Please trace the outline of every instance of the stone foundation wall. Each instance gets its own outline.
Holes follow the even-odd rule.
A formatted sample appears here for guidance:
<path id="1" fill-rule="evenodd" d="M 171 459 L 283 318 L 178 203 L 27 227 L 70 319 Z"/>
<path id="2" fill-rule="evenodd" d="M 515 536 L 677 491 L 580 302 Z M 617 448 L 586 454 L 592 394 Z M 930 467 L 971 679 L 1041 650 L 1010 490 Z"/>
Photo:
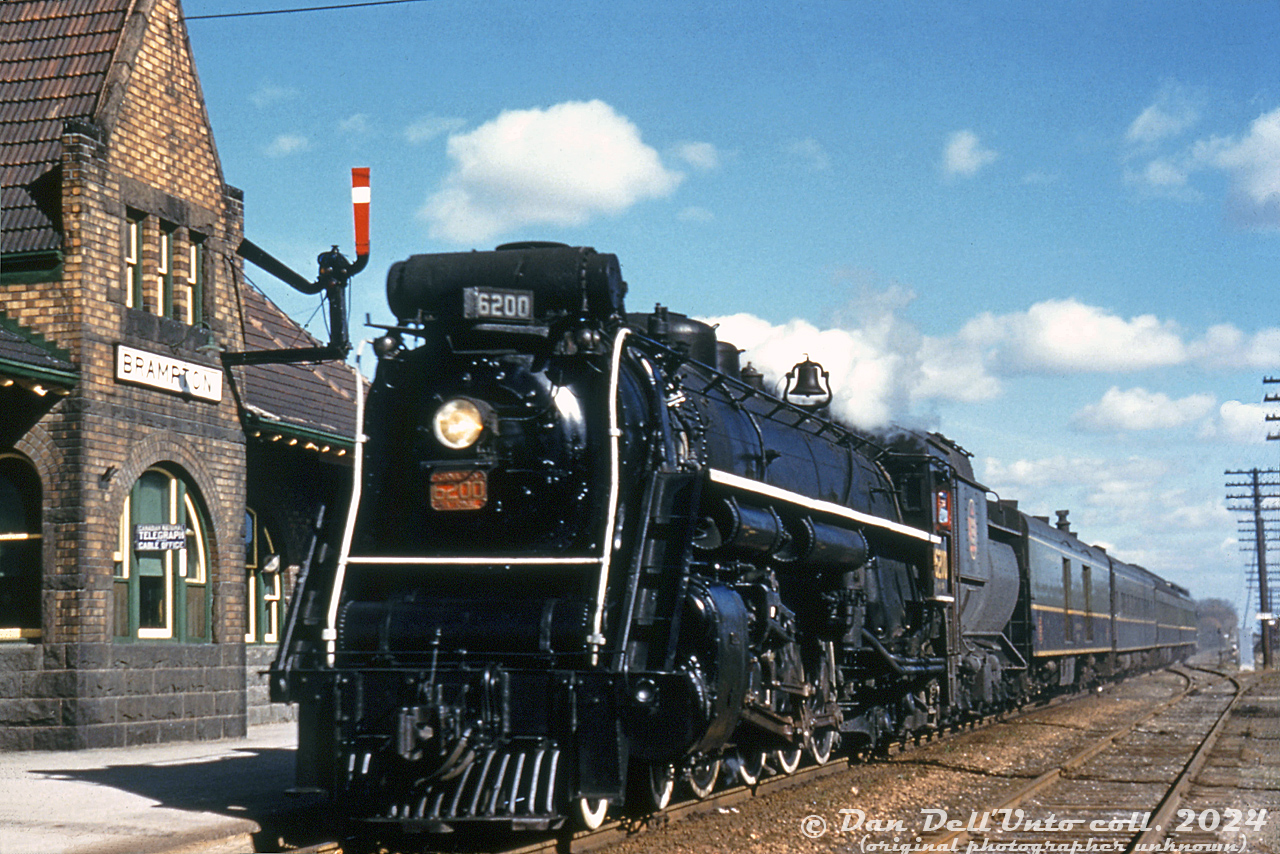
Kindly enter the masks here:
<path id="1" fill-rule="evenodd" d="M 260 724 L 296 721 L 296 707 L 291 704 L 270 703 L 267 671 L 278 649 L 275 645 L 246 645 L 246 665 L 244 671 L 247 723 L 251 726 Z"/>
<path id="2" fill-rule="evenodd" d="M 124 746 L 181 740 L 204 740 L 244 736 L 246 728 L 245 646 L 237 644 L 44 644 L 0 645 L 0 750 L 75 749 Z"/>

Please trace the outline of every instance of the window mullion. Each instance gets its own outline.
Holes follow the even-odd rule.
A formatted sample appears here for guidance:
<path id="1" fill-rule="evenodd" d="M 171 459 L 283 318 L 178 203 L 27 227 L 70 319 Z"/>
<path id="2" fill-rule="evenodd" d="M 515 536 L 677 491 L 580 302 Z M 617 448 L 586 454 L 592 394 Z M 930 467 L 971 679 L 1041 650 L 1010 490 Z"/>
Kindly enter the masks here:
<path id="1" fill-rule="evenodd" d="M 188 570 L 187 565 L 187 549 L 170 551 L 179 566 L 174 566 L 172 574 L 174 591 L 172 604 L 173 614 L 173 636 L 175 640 L 187 640 L 187 615 L 186 611 Z M 188 530 L 188 521 L 186 517 L 185 494 L 185 484 L 175 477 L 172 481 L 172 519 L 174 524 L 182 525 L 184 530 Z"/>
<path id="2" fill-rule="evenodd" d="M 134 530 L 139 521 L 141 486 L 141 479 L 132 486 L 130 501 L 130 519 L 125 542 L 127 558 L 129 565 L 128 579 L 129 591 L 129 638 L 137 638 L 140 630 L 141 614 L 140 567 L 134 545 Z"/>

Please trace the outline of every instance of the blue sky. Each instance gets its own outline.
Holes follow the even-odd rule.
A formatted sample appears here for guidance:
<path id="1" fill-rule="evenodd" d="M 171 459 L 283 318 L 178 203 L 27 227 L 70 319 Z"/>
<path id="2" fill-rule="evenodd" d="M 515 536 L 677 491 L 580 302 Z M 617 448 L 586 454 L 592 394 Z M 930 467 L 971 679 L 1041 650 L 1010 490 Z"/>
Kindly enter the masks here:
<path id="1" fill-rule="evenodd" d="M 391 322 L 382 297 L 387 266 L 413 253 L 481 248 L 516 239 L 557 240 L 619 255 L 633 311 L 657 304 L 716 321 L 756 364 L 775 376 L 809 354 L 833 371 L 839 411 L 869 427 L 893 422 L 942 431 L 972 451 L 980 479 L 1039 515 L 1068 507 L 1082 536 L 1189 587 L 1196 596 L 1243 601 L 1244 556 L 1225 499 L 1223 470 L 1277 465 L 1277 443 L 1266 444 L 1261 376 L 1280 373 L 1280 5 L 1260 2 L 893 3 L 505 2 L 434 2 L 188 23 L 226 180 L 246 192 L 246 231 L 253 240 L 306 273 L 331 242 L 350 250 L 349 167 L 372 167 L 372 261 L 355 285 L 355 318 Z M 188 16 L 317 4 L 272 0 L 184 0 Z M 250 270 L 256 282 L 300 321 L 310 318 L 314 302 Z"/>

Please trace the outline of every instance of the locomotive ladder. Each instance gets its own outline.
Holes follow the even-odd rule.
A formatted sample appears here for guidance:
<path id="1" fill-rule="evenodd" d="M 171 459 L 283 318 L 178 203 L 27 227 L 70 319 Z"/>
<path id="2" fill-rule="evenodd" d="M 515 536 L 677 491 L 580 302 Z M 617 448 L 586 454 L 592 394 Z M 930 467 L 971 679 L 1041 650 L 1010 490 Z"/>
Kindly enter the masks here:
<path id="1" fill-rule="evenodd" d="M 693 536 L 704 477 L 701 472 L 661 471 L 653 473 L 645 489 L 641 531 L 637 532 L 638 547 L 627 578 L 618 648 L 621 655 L 617 665 L 622 669 L 672 669 L 676 641 L 679 632 L 680 606 L 687 589 Z"/>

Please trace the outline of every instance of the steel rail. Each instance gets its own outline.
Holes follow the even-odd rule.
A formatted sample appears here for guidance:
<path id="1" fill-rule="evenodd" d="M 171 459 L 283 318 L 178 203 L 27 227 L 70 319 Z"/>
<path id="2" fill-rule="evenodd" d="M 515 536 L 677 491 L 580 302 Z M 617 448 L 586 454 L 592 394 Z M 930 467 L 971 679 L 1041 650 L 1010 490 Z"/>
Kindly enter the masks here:
<path id="1" fill-rule="evenodd" d="M 764 795 L 808 784 L 849 770 L 863 764 L 858 756 L 845 756 L 822 765 L 805 766 L 792 773 L 769 776 L 750 786 L 738 785 L 718 791 L 703 799 L 691 799 L 672 804 L 661 811 L 644 816 L 608 821 L 600 829 L 576 831 L 566 839 L 565 835 L 506 850 L 500 854 L 581 854 L 606 848 L 644 832 L 652 831 L 697 815 L 717 812 Z M 1045 701 L 1031 702 L 1015 709 L 997 711 L 928 735 L 885 744 L 883 756 L 901 754 L 916 749 L 926 740 L 930 743 L 944 742 L 970 730 L 1018 720 L 1037 712 L 1089 696 L 1093 692 L 1084 690 L 1075 693 L 1057 695 Z M 1190 691 L 1192 684 L 1189 676 L 1179 673 L 1187 683 L 1180 698 Z"/>
<path id="2" fill-rule="evenodd" d="M 1078 768 L 1098 754 L 1114 745 L 1115 741 L 1175 706 L 1196 690 L 1196 685 L 1188 674 L 1171 667 L 1165 671 L 1178 675 L 1187 683 L 1180 692 L 1128 723 L 1113 730 L 1011 793 L 995 806 L 973 811 L 989 814 L 1002 810 L 1012 810 L 1028 798 L 1048 789 L 1066 774 Z M 972 832 L 968 829 L 962 829 L 926 838 L 923 844 L 935 851 L 954 850 L 970 841 Z M 1234 681 L 1230 675 L 1201 668 L 1194 668 Z M 1136 839 L 1125 849 L 1126 854 L 1135 850 Z M 1215 727 L 1216 731 L 1227 718 L 1223 716 Z M 1170 815 L 1176 806 L 1175 802 L 1170 808 Z"/>
<path id="3" fill-rule="evenodd" d="M 790 774 L 774 774 L 750 786 L 740 784 L 717 791 L 703 799 L 693 798 L 673 803 L 664 809 L 650 814 L 609 820 L 598 829 L 576 831 L 569 834 L 562 831 L 516 847 L 501 850 L 500 854 L 581 854 L 603 849 L 643 833 L 659 829 L 697 815 L 717 812 L 766 794 L 805 785 L 855 768 L 864 763 L 857 755 L 840 757 L 822 765 L 805 766 Z M 1179 676 L 1186 683 L 1180 692 L 1133 721 L 1113 731 L 1013 793 L 999 806 L 991 809 L 1012 808 L 1031 795 L 1049 786 L 1066 772 L 1074 769 L 1127 733 L 1176 704 L 1195 689 L 1194 681 L 1184 672 L 1170 668 L 1165 671 Z M 1085 690 L 1070 694 L 1061 694 L 1042 701 L 1031 701 L 1017 708 L 997 711 L 926 735 L 884 745 L 882 756 L 901 755 L 917 749 L 924 743 L 944 742 L 971 730 L 1025 719 L 1033 714 L 1090 696 L 1092 692 Z M 327 841 L 289 851 L 293 854 L 331 854 L 342 851 L 340 842 Z M 967 841 L 968 831 L 961 831 L 925 840 L 938 851 L 953 839 Z M 1204 668 L 1194 668 L 1221 675 Z"/>
<path id="4" fill-rule="evenodd" d="M 523 846 L 506 850 L 501 854 L 581 854 L 606 848 L 642 833 L 660 828 L 700 814 L 713 813 L 766 794 L 800 786 L 846 771 L 854 764 L 852 760 L 842 759 L 819 765 L 805 766 L 790 774 L 778 774 L 762 780 L 752 786 L 738 785 L 715 792 L 703 799 L 692 799 L 674 803 L 661 811 L 643 816 L 608 821 L 598 829 L 577 831 L 568 836 L 564 834 Z"/>
<path id="5" fill-rule="evenodd" d="M 1213 726 L 1203 739 L 1174 782 L 1167 791 L 1147 823 L 1150 827 L 1137 835 L 1125 849 L 1125 854 L 1131 854 L 1138 849 L 1153 851 L 1168 833 L 1172 819 L 1187 790 L 1204 766 L 1237 705 L 1246 693 L 1246 685 L 1236 676 L 1204 668 L 1197 667 L 1193 669 L 1225 676 L 1236 686 L 1235 696 L 1222 712 Z"/>

